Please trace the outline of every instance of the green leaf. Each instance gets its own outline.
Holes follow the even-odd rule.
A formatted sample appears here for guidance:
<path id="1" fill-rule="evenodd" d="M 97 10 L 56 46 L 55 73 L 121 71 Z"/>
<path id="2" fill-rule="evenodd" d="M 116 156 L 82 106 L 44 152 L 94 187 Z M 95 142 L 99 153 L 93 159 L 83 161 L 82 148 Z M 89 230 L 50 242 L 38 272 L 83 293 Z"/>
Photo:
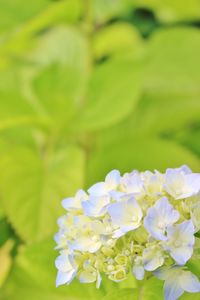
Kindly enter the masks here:
<path id="1" fill-rule="evenodd" d="M 85 35 L 81 31 L 76 28 L 71 26 L 57 25 L 49 30 L 45 33 L 37 37 L 34 47 L 28 52 L 26 56 L 31 62 L 40 66 L 46 66 L 50 64 L 60 63 L 61 64 L 73 67 L 81 71 L 86 71 L 88 67 L 89 62 L 88 51 L 88 42 Z"/>
<path id="2" fill-rule="evenodd" d="M 102 299 L 105 300 L 113 300 L 117 299 L 124 300 L 137 300 L 138 298 L 138 290 L 136 289 L 129 289 L 123 288 L 125 289 L 118 289 L 118 290 L 107 295 Z"/>
<path id="3" fill-rule="evenodd" d="M 113 18 L 124 14 L 131 8 L 132 4 L 132 0 L 114 0 L 116 1 L 110 0 L 90 0 L 90 1 L 92 8 L 93 16 L 95 20 L 97 23 L 101 23 Z"/>
<path id="4" fill-rule="evenodd" d="M 62 300 L 66 299 L 73 300 L 80 300 L 85 299 L 94 300 L 102 299 L 104 295 L 104 291 L 96 289 L 95 284 L 81 284 L 75 280 L 68 286 L 67 285 L 57 288 L 55 287 L 56 273 L 56 269 L 54 266 L 54 261 L 58 253 L 54 249 L 55 243 L 51 240 L 48 240 L 22 248 L 16 260 L 8 281 L 3 292 L 3 300 L 20 300 L 24 299 L 35 300 L 35 299 L 42 300 Z"/>
<path id="5" fill-rule="evenodd" d="M 28 3 L 24 3 L 24 1 L 22 0 L 15 0 L 14 2 L 11 0 L 1 0 L 0 22 L 0 32 L 4 32 L 5 30 L 9 30 L 21 23 L 26 21 L 30 19 L 32 17 L 37 14 L 41 11 L 46 7 L 47 7 L 49 1 L 47 0 L 36 0 L 32 2 Z"/>
<path id="6" fill-rule="evenodd" d="M 126 23 L 116 23 L 105 27 L 101 30 L 96 33 L 93 40 L 93 49 L 95 57 L 98 59 L 105 56 L 110 55 L 122 54 L 122 53 L 127 51 L 131 51 L 135 53 L 135 55 L 141 55 L 142 47 L 142 41 L 138 32 L 136 28 Z"/>
<path id="7" fill-rule="evenodd" d="M 12 264 L 11 251 L 13 247 L 13 243 L 14 244 L 12 240 L 7 240 L 3 246 L 1 247 L 0 248 L 0 263 L 1 267 L 0 272 L 0 288 L 2 287 L 8 275 Z"/>
<path id="8" fill-rule="evenodd" d="M 174 93 L 190 93 L 195 96 L 200 95 L 200 85 L 199 87 L 200 75 L 199 71 L 200 63 L 196 59 L 200 50 L 200 37 L 198 29 L 184 27 L 182 28 L 160 30 L 156 33 L 153 36 L 150 40 L 148 51 L 148 60 L 146 64 L 146 72 L 145 89 L 150 90 Z"/>
<path id="9" fill-rule="evenodd" d="M 96 68 L 92 76 L 88 92 L 86 105 L 82 112 L 78 121 L 77 127 L 87 130 L 98 130 L 112 125 L 118 122 L 128 115 L 135 107 L 141 91 L 141 64 L 134 61 L 133 59 L 126 59 L 111 60 Z"/>
<path id="10" fill-rule="evenodd" d="M 91 153 L 88 168 L 88 185 L 103 179 L 107 172 L 113 169 L 118 169 L 122 172 L 128 172 L 137 169 L 144 171 L 148 169 L 151 170 L 157 169 L 164 172 L 166 168 L 173 167 L 178 167 L 181 165 L 186 164 L 198 172 L 200 165 L 200 160 L 188 150 L 173 142 L 156 138 L 151 138 L 151 139 L 140 137 L 140 138 L 132 136 L 131 138 L 126 137 L 126 133 L 124 137 L 118 132 L 118 137 L 112 137 L 112 132 L 105 138 L 101 138 L 94 149 Z"/>
<path id="11" fill-rule="evenodd" d="M 192 92 L 185 92 L 177 91 L 179 92 L 169 91 L 159 91 L 155 90 L 149 91 L 141 98 L 139 103 L 132 118 L 129 122 L 129 126 L 133 128 L 139 134 L 147 136 L 154 135 L 161 135 L 159 134 L 167 135 L 183 128 L 185 130 L 184 126 L 189 125 L 194 122 L 199 120 L 200 112 L 200 103 L 198 94 Z"/>
<path id="12" fill-rule="evenodd" d="M 38 33 L 49 28 L 49 27 L 65 23 L 72 23 L 76 22 L 79 18 L 82 11 L 82 4 L 81 0 L 64 0 L 62 1 L 50 1 L 49 5 L 39 14 L 30 19 L 25 23 L 21 26 L 18 27 L 18 30 L 14 30 L 11 35 L 9 35 L 3 40 L 0 48 L 1 58 L 2 59 L 1 63 L 5 63 L 4 60 L 8 58 L 8 62 L 11 56 L 7 57 L 8 53 L 10 55 L 18 56 L 25 53 L 32 45 Z"/>
<path id="13" fill-rule="evenodd" d="M 200 15 L 200 4 L 198 0 L 191 0 L 188 4 L 188 0 L 175 0 L 177 1 L 169 0 L 162 1 L 160 0 L 136 0 L 136 5 L 140 6 L 138 7 L 144 7 L 153 10 L 159 20 L 163 22 L 169 23 L 179 21 L 185 21 L 198 20 Z"/>
<path id="14" fill-rule="evenodd" d="M 159 300 L 164 299 L 163 294 L 163 281 L 159 280 L 158 280 L 155 276 L 151 278 L 150 279 L 145 281 L 142 288 L 141 287 L 140 294 L 141 299 L 140 297 L 139 299 L 150 300 L 154 299 L 155 300 Z"/>
<path id="15" fill-rule="evenodd" d="M 84 154 L 77 146 L 70 146 L 56 150 L 49 148 L 45 149 L 41 149 L 39 154 L 32 149 L 17 146 L 7 151 L 7 153 L 1 154 L 0 163 L 0 168 L 5 171 L 0 174 L 0 186 L 5 212 L 13 226 L 20 236 L 25 240 L 31 241 L 38 240 L 51 235 L 56 232 L 56 220 L 62 212 L 60 201 L 66 196 L 73 195 L 76 189 L 80 188 L 83 184 L 84 162 Z"/>
<path id="16" fill-rule="evenodd" d="M 34 63 L 32 72 L 30 75 L 29 81 L 33 81 L 30 91 L 33 95 L 33 100 L 37 102 L 43 114 L 56 119 L 56 124 L 62 123 L 69 124 L 75 114 L 81 106 L 82 98 L 86 88 L 89 67 L 88 46 L 86 38 L 79 31 L 74 28 L 62 26 L 52 29 L 39 40 L 37 45 L 29 55 L 29 59 Z M 24 76 L 30 71 L 30 67 L 24 68 Z M 37 100 L 35 98 L 36 95 Z"/>
<path id="17" fill-rule="evenodd" d="M 145 92 L 138 106 L 133 123 L 135 127 L 137 126 L 139 134 L 152 134 L 167 133 L 179 129 L 183 126 L 187 125 L 199 119 L 200 111 L 200 104 L 199 100 L 200 94 L 200 75 L 199 71 L 200 65 L 195 59 L 200 51 L 200 38 L 198 30 L 186 28 L 177 28 L 158 31 L 150 40 L 148 48 L 148 57 L 145 68 L 145 78 L 144 82 Z"/>

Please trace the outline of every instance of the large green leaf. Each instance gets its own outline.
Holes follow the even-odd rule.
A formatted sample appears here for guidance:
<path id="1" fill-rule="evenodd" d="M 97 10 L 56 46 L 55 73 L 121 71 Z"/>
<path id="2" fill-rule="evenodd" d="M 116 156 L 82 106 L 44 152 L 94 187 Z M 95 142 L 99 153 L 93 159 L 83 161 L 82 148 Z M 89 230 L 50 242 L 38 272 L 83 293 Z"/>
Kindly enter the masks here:
<path id="1" fill-rule="evenodd" d="M 49 4 L 46 9 L 42 10 L 40 14 L 36 15 L 20 26 L 18 26 L 18 30 L 14 30 L 11 34 L 6 35 L 4 39 L 2 39 L 0 49 L 1 57 L 0 66 L 4 61 L 8 59 L 8 64 L 10 59 L 19 55 L 24 54 L 29 49 L 30 49 L 38 33 L 40 33 L 45 30 L 52 26 L 65 23 L 72 23 L 76 22 L 79 18 L 82 10 L 82 4 L 81 0 L 65 0 L 61 1 L 49 1 Z M 17 0 L 20 1 L 22 6 L 22 0 Z M 16 14 L 16 10 L 12 9 Z M 20 8 L 17 12 L 21 12 Z M 21 8 L 24 9 L 25 5 Z"/>
<path id="2" fill-rule="evenodd" d="M 50 240 L 44 241 L 22 249 L 21 250 L 17 258 L 9 279 L 3 293 L 3 300 L 17 300 L 28 299 L 33 300 L 37 299 L 40 300 L 62 300 L 66 299 L 73 300 L 87 299 L 91 300 L 102 299 L 105 291 L 96 289 L 95 284 L 81 284 L 75 280 L 68 286 L 63 286 L 56 289 L 55 285 L 56 275 L 56 270 L 54 266 L 54 261 L 58 253 L 54 249 L 54 242 Z"/>
<path id="3" fill-rule="evenodd" d="M 140 134 L 165 134 L 189 124 L 200 118 L 200 104 L 199 100 L 200 94 L 200 75 L 199 71 L 200 65 L 196 58 L 200 50 L 200 37 L 199 33 L 196 29 L 182 28 L 161 30 L 152 37 L 148 46 L 148 57 L 145 68 L 144 94 L 137 108 L 135 116 L 131 122 Z"/>
<path id="4" fill-rule="evenodd" d="M 117 299 L 124 300 L 137 300 L 138 298 L 138 290 L 136 289 L 125 289 L 127 288 L 119 290 L 118 290 L 111 293 L 107 295 L 102 299 L 105 300 L 113 300 Z"/>
<path id="5" fill-rule="evenodd" d="M 198 121 L 200 116 L 200 106 L 199 95 L 194 92 L 184 92 L 164 91 L 157 91 L 156 89 L 152 91 L 149 91 L 141 98 L 138 106 L 133 117 L 129 119 L 127 126 L 133 127 L 135 131 L 139 134 L 146 136 L 163 134 L 165 135 L 181 129 L 190 124 Z"/>
<path id="6" fill-rule="evenodd" d="M 186 0 L 175 0 L 177 1 L 169 0 L 136 0 L 136 4 L 142 7 L 149 8 L 147 9 L 152 9 L 160 21 L 166 22 L 167 23 L 186 20 L 198 20 L 200 15 L 200 4 L 198 0 L 190 0 L 189 2 Z"/>
<path id="7" fill-rule="evenodd" d="M 139 33 L 136 28 L 124 22 L 125 23 L 116 23 L 109 26 L 104 27 L 103 29 L 98 31 L 95 35 L 93 39 L 93 48 L 94 54 L 97 59 L 110 55 L 122 54 L 127 51 L 131 51 L 136 55 L 141 55 L 142 49 L 142 41 Z"/>
<path id="8" fill-rule="evenodd" d="M 163 290 L 163 281 L 158 280 L 156 277 L 153 277 L 148 280 L 146 280 L 143 284 L 142 288 L 140 290 L 140 298 L 138 299 L 145 300 L 150 300 L 154 299 L 155 300 L 159 300 L 164 299 Z"/>
<path id="9" fill-rule="evenodd" d="M 141 63 L 137 63 L 133 60 L 128 58 L 111 60 L 96 68 L 92 76 L 88 91 L 86 104 L 85 107 L 81 113 L 77 126 L 83 129 L 95 130 L 107 127 L 118 122 L 128 115 L 135 107 L 141 91 Z"/>
<path id="10" fill-rule="evenodd" d="M 132 0 L 90 0 L 91 5 L 92 9 L 93 16 L 96 22 L 99 23 L 104 22 L 117 16 L 123 15 L 125 13 L 131 8 L 132 4 Z"/>
<path id="11" fill-rule="evenodd" d="M 13 226 L 20 236 L 25 240 L 31 241 L 40 239 L 53 234 L 56 230 L 56 219 L 62 213 L 60 202 L 64 196 L 68 196 L 83 185 L 84 161 L 84 156 L 82 151 L 78 148 L 74 146 L 70 146 L 56 150 L 50 148 L 42 148 L 40 154 L 33 150 L 23 147 L 15 147 L 0 156 L 0 168 L 5 171 L 0 174 L 0 188 L 5 212 Z"/>
<path id="12" fill-rule="evenodd" d="M 0 32 L 2 32 L 6 30 L 8 30 L 21 23 L 26 21 L 32 17 L 37 14 L 48 5 L 49 0 L 36 0 L 32 2 L 28 3 L 24 3 L 24 1 L 22 0 L 14 0 L 16 1 L 8 0 L 1 0 L 0 22 Z"/>
<path id="13" fill-rule="evenodd" d="M 166 168 L 173 167 L 178 167 L 183 164 L 187 164 L 194 170 L 198 171 L 200 167 L 200 161 L 196 156 L 186 149 L 174 142 L 155 138 L 147 138 L 140 137 L 140 138 L 132 136 L 129 140 L 125 134 L 124 139 L 120 134 L 118 138 L 112 138 L 112 133 L 109 137 L 100 139 L 95 148 L 91 153 L 88 169 L 88 184 L 92 184 L 98 180 L 102 180 L 106 173 L 113 169 L 118 169 L 122 172 L 127 172 L 136 169 L 143 171 L 148 169 L 151 170 L 157 169 L 163 172 Z"/>
<path id="14" fill-rule="evenodd" d="M 38 102 L 42 112 L 48 116 L 52 117 L 52 116 L 56 117 L 56 122 L 62 121 L 66 124 L 69 122 L 81 105 L 82 99 L 86 86 L 88 75 L 89 66 L 88 47 L 86 38 L 79 31 L 74 28 L 62 26 L 55 28 L 38 40 L 36 45 L 32 52 L 29 53 L 28 57 L 34 64 L 31 74 L 29 67 L 25 68 L 23 75 L 29 74 L 29 81 L 33 80 L 33 86 L 32 91 L 35 102 Z M 34 96 L 38 97 L 36 100 Z"/>
<path id="15" fill-rule="evenodd" d="M 160 30 L 151 38 L 148 49 L 148 60 L 146 66 L 146 79 L 145 86 L 148 91 L 148 89 L 156 91 L 180 93 L 190 93 L 193 95 L 200 95 L 200 88 L 199 84 L 200 80 L 200 75 L 199 70 L 200 66 L 200 62 L 196 59 L 200 51 L 200 36 L 197 29 L 184 27 L 182 28 L 178 28 L 172 29 Z"/>

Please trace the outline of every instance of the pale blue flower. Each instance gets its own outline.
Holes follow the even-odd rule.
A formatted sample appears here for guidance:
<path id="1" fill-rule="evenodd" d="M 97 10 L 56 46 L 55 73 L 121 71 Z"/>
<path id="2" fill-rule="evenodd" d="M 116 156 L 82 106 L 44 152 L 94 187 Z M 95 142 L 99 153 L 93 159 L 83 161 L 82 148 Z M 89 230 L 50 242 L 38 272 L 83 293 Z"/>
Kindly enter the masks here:
<path id="1" fill-rule="evenodd" d="M 71 227 L 71 236 L 69 240 L 67 241 L 69 247 L 71 251 L 76 250 L 86 252 L 95 253 L 100 248 L 102 244 L 101 237 L 99 234 L 99 232 L 95 232 L 95 229 L 100 227 L 102 223 L 100 221 L 92 221 L 89 217 L 82 215 L 78 215 L 80 216 L 74 216 L 74 222 L 72 226 Z M 97 227 L 96 222 L 100 223 L 100 226 Z M 95 223 L 95 226 L 93 226 L 93 222 Z M 104 230 L 104 227 L 102 227 L 102 230 Z"/>
<path id="2" fill-rule="evenodd" d="M 179 224 L 178 224 L 168 227 L 167 232 L 167 241 L 163 243 L 163 246 L 166 251 L 168 251 L 171 256 L 176 262 L 177 264 L 182 265 L 183 265 L 189 260 L 193 253 L 193 247 L 195 242 L 194 233 L 194 226 L 191 220 L 187 221 L 185 221 Z"/>
<path id="3" fill-rule="evenodd" d="M 125 234 L 129 231 L 133 230 L 139 227 L 141 222 L 142 216 L 142 211 L 139 205 L 133 196 L 130 196 L 125 200 L 111 204 L 108 208 L 108 213 L 110 214 L 114 228 L 116 228 L 116 229 L 113 235 L 114 238 L 117 238 Z"/>
<path id="4" fill-rule="evenodd" d="M 155 173 L 149 172 L 151 171 L 146 171 L 142 173 L 141 172 L 141 177 L 144 183 L 145 190 L 148 196 L 153 197 L 157 197 L 162 195 L 163 191 L 164 175 L 159 172 L 156 170 L 155 169 Z"/>
<path id="5" fill-rule="evenodd" d="M 114 170 L 107 174 L 107 175 L 105 179 L 105 182 L 100 182 L 95 184 L 88 189 L 89 194 L 95 196 L 100 196 L 107 195 L 110 191 L 115 190 L 118 186 L 120 182 L 120 177 L 121 179 L 120 173 L 118 170 Z"/>
<path id="6" fill-rule="evenodd" d="M 57 257 L 55 263 L 56 267 L 58 270 L 56 282 L 56 286 L 58 287 L 59 285 L 68 284 L 72 281 L 75 276 L 77 271 L 77 267 L 74 267 L 72 263 L 70 262 L 70 258 L 69 254 L 65 253 L 62 253 L 61 255 Z"/>
<path id="7" fill-rule="evenodd" d="M 174 169 L 166 169 L 164 189 L 165 187 L 165 189 L 168 193 L 169 194 L 176 199 L 183 199 L 197 194 L 200 190 L 200 174 L 194 173 L 189 173 L 189 171 L 186 171 L 184 166 L 184 168 Z"/>
<path id="8" fill-rule="evenodd" d="M 162 197 L 162 198 L 158 200 L 154 206 L 148 209 L 146 217 L 144 219 L 144 225 L 146 229 L 150 234 L 150 235 L 156 239 L 161 240 L 165 240 L 167 239 L 166 234 L 166 230 L 167 226 L 171 225 L 176 222 L 179 218 L 180 215 L 178 211 L 176 211 L 172 205 L 171 205 L 166 197 Z"/>
<path id="9" fill-rule="evenodd" d="M 144 278 L 145 271 L 143 266 L 142 265 L 138 265 L 136 263 L 133 267 L 132 271 L 134 275 L 137 280 L 143 280 Z"/>
<path id="10" fill-rule="evenodd" d="M 95 217 L 99 217 L 103 216 L 106 212 L 107 207 L 110 202 L 110 200 L 109 196 L 100 196 L 98 197 L 94 196 L 90 196 L 89 200 L 82 202 L 82 206 L 85 214 L 86 216 Z"/>
<path id="11" fill-rule="evenodd" d="M 196 293 L 200 292 L 200 283 L 197 277 L 190 272 L 182 269 L 179 267 L 176 266 L 172 267 L 164 267 L 157 270 L 153 273 L 160 279 L 165 280 L 164 287 L 164 296 L 165 300 L 175 300 L 177 299 L 186 291 L 190 293 Z"/>
<path id="12" fill-rule="evenodd" d="M 157 269 L 157 268 L 162 266 L 164 262 L 164 257 L 162 249 L 157 245 L 151 245 L 144 249 L 142 258 L 143 256 L 144 269 L 148 271 L 153 271 Z"/>
<path id="13" fill-rule="evenodd" d="M 144 194 L 144 187 L 143 182 L 141 178 L 139 173 L 136 171 L 132 171 L 134 172 L 124 174 L 124 175 L 121 180 L 121 182 L 122 190 L 127 193 L 134 194 Z"/>
<path id="14" fill-rule="evenodd" d="M 99 271 L 97 271 L 94 267 L 90 266 L 87 266 L 79 273 L 78 278 L 81 283 L 91 283 L 96 282 L 96 287 L 99 288 L 101 284 L 102 278 Z"/>
<path id="15" fill-rule="evenodd" d="M 78 190 L 75 196 L 76 197 L 73 197 L 67 198 L 62 201 L 62 205 L 66 210 L 71 211 L 76 210 L 80 210 L 82 207 L 81 203 L 83 202 L 81 201 L 84 201 L 88 199 L 88 197 L 87 193 L 84 192 L 86 191 L 84 191 L 80 189 L 81 190 Z"/>

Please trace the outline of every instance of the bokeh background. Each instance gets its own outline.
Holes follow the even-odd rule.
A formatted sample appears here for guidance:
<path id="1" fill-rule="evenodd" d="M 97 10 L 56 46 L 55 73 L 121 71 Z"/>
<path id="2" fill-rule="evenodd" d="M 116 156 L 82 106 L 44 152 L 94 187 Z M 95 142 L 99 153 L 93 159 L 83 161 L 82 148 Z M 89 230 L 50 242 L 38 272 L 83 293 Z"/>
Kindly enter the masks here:
<path id="1" fill-rule="evenodd" d="M 168 167 L 176 167 L 186 163 L 195 171 L 200 171 L 200 0 L 60 0 L 55 1 L 45 0 L 0 0 L 0 300 L 65 300 L 127 299 L 126 292 L 118 289 L 125 287 L 104 280 L 102 288 L 98 292 L 92 284 L 85 285 L 75 282 L 68 287 L 55 288 L 56 271 L 54 265 L 54 260 L 57 254 L 54 248 L 53 236 L 57 230 L 56 219 L 65 212 L 59 204 L 64 197 L 73 195 L 78 188 L 86 188 L 98 180 L 102 180 L 107 172 L 115 168 L 123 172 L 137 168 L 141 170 L 156 169 L 163 171 Z M 144 288 L 142 300 L 162 300 L 161 284 L 154 280 L 150 287 Z M 191 296 L 185 295 L 182 299 L 200 299 L 197 294 Z M 200 276 L 200 266 L 195 265 L 196 274 Z M 137 283 L 129 281 L 129 288 Z"/>

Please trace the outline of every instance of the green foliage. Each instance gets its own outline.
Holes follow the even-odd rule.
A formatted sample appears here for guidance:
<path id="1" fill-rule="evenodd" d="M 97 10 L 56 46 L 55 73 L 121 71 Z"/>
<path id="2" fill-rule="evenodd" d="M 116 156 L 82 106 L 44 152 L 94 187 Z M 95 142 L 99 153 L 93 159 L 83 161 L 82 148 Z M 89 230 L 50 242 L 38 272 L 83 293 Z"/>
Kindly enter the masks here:
<path id="1" fill-rule="evenodd" d="M 76 281 L 67 287 L 55 288 L 56 271 L 54 265 L 54 260 L 57 254 L 54 248 L 53 236 L 57 229 L 56 219 L 64 213 L 59 202 L 65 197 L 73 195 L 78 188 L 87 187 L 103 177 L 110 170 L 117 167 L 122 173 L 137 168 L 141 170 L 157 168 L 162 171 L 168 167 L 176 167 L 186 163 L 195 171 L 199 172 L 200 166 L 200 33 L 199 29 L 200 5 L 198 0 L 187 1 L 135 0 L 63 0 L 59 1 L 47 0 L 38 0 L 27 2 L 20 0 L 2 0 L 0 4 L 0 183 L 0 246 L 1 260 L 6 262 L 4 270 L 1 274 L 0 300 L 41 300 L 122 299 L 163 300 L 163 282 L 151 277 L 143 287 L 132 278 L 119 284 L 114 283 L 104 278 L 102 286 L 98 291 L 93 284 L 83 285 Z M 193 258 L 188 266 L 196 275 L 200 277 L 199 257 Z M 199 295 L 192 295 L 186 293 L 180 299 L 198 299 Z"/>

